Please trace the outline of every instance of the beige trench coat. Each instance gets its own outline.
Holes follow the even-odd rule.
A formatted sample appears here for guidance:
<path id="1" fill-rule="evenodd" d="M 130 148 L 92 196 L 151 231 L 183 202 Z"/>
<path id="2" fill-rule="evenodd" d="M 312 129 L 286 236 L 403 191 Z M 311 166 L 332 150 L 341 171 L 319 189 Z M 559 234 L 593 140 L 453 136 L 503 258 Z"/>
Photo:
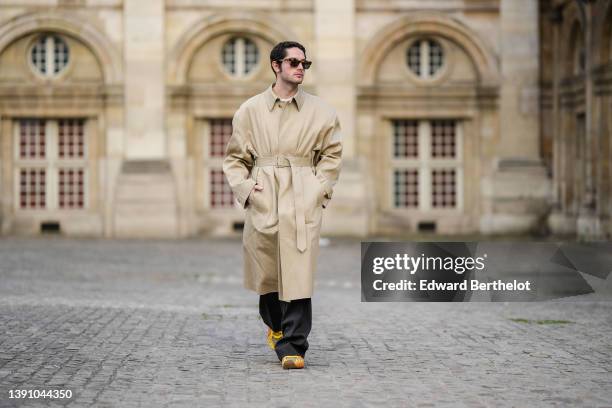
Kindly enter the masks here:
<path id="1" fill-rule="evenodd" d="M 243 234 L 244 286 L 260 294 L 279 291 L 279 299 L 284 301 L 312 297 L 323 209 L 327 206 L 340 173 L 342 147 L 339 121 L 335 109 L 318 97 L 307 93 L 300 88 L 291 101 L 283 102 L 276 95 L 270 85 L 265 91 L 245 101 L 236 112 L 233 119 L 233 132 L 226 148 L 223 170 L 238 202 L 246 211 Z M 261 191 L 253 189 L 256 182 L 264 187 Z"/>

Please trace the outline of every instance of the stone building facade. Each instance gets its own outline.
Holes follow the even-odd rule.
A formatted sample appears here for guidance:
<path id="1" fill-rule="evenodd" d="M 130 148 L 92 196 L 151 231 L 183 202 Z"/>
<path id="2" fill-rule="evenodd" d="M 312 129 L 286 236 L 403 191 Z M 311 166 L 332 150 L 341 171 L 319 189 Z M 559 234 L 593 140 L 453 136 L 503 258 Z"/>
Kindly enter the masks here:
<path id="1" fill-rule="evenodd" d="M 185 237 L 205 234 L 219 236 L 239 233 L 244 214 L 235 204 L 220 167 L 234 112 L 245 99 L 265 89 L 274 79 L 268 56 L 273 44 L 287 39 L 301 42 L 314 62 L 302 86 L 337 107 L 343 129 L 344 159 L 342 173 L 324 217 L 323 233 L 330 235 L 392 235 L 423 231 L 445 234 L 522 232 L 550 227 L 557 232 L 601 236 L 610 233 L 610 73 L 610 1 L 460 0 L 75 0 L 0 0 L 0 225 L 2 233 L 35 234 L 52 230 L 75 236 L 126 237 Z M 571 61 L 587 49 L 583 72 L 575 71 Z M 583 50 L 567 49 L 569 43 Z"/>
<path id="2" fill-rule="evenodd" d="M 550 0 L 541 2 L 541 86 L 542 90 L 541 119 L 541 134 L 543 157 L 549 168 L 553 185 L 553 204 L 550 219 L 552 231 L 586 237 L 610 237 L 612 230 L 612 168 L 610 164 L 612 156 L 612 1 L 574 1 Z"/>

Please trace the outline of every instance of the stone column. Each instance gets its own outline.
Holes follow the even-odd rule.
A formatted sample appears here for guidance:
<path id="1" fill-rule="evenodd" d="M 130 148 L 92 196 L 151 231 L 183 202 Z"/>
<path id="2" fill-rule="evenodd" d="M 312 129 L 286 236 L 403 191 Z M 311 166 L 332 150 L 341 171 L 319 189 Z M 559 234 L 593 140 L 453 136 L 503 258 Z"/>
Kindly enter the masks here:
<path id="1" fill-rule="evenodd" d="M 366 198 L 365 178 L 360 159 L 356 154 L 355 120 L 356 114 L 356 96 L 355 79 L 356 65 L 355 0 L 315 0 L 314 30 L 315 48 L 313 55 L 313 67 L 316 71 L 316 80 L 317 94 L 336 108 L 341 122 L 343 141 L 343 163 L 340 179 L 334 190 L 334 196 L 325 213 L 322 232 L 344 235 L 355 235 L 362 236 L 367 235 L 369 214 L 366 209 Z"/>
<path id="2" fill-rule="evenodd" d="M 498 160 L 494 169 L 492 201 L 493 214 L 482 213 L 480 225 L 482 233 L 498 233 L 523 232 L 533 230 L 544 233 L 551 204 L 551 183 L 540 154 L 539 52 L 539 2 L 531 0 L 501 0 L 499 21 L 500 43 L 501 83 L 499 106 L 499 142 L 494 153 Z"/>
<path id="3" fill-rule="evenodd" d="M 562 51 L 567 45 L 561 43 L 561 34 L 563 18 L 563 5 L 552 8 L 549 18 L 553 26 L 552 46 L 553 50 L 553 83 L 552 96 L 553 112 L 551 124 L 553 128 L 554 143 L 553 148 L 553 204 L 552 213 L 547 221 L 553 233 L 567 234 L 575 231 L 575 221 L 568 215 L 571 211 L 571 206 L 568 202 L 568 190 L 575 188 L 568 183 L 575 181 L 575 177 L 569 174 L 574 171 L 573 163 L 575 151 L 570 142 L 575 140 L 575 131 L 572 138 L 568 138 L 568 130 L 572 122 L 568 120 L 569 112 L 561 108 L 560 101 L 560 84 L 564 61 L 562 61 Z"/>
<path id="4" fill-rule="evenodd" d="M 352 158 L 355 154 L 354 128 L 356 99 L 355 80 L 355 66 L 356 62 L 355 47 L 355 7 L 354 0 L 315 0 L 315 22 L 316 58 L 313 62 L 316 64 L 317 94 L 333 105 L 338 111 L 343 131 L 343 153 L 345 158 Z"/>
<path id="5" fill-rule="evenodd" d="M 114 195 L 114 214 L 112 226 L 113 236 L 135 238 L 173 238 L 179 236 L 179 207 L 176 190 L 176 176 L 168 157 L 167 139 L 165 133 L 165 20 L 165 0 L 124 0 L 125 126 L 125 154 L 117 180 Z"/>
<path id="6" fill-rule="evenodd" d="M 561 60 L 560 55 L 561 49 L 561 45 L 559 41 L 561 26 L 563 19 L 562 9 L 558 7 L 553 9 L 550 17 L 553 27 L 553 76 L 552 97 L 553 113 L 551 122 L 553 127 L 553 190 L 554 210 L 562 213 L 564 208 L 561 186 L 564 182 L 565 175 L 563 169 L 563 163 L 565 155 L 565 150 L 561 139 L 560 128 L 560 113 L 559 88 L 561 65 Z"/>
<path id="7" fill-rule="evenodd" d="M 164 62 L 164 0 L 124 0 L 124 40 L 125 86 L 126 159 L 160 159 L 164 157 L 166 149 L 164 131 L 165 87 Z"/>
<path id="8" fill-rule="evenodd" d="M 593 111 L 594 107 L 593 76 L 594 55 L 593 38 L 593 17 L 592 12 L 593 0 L 581 0 L 579 5 L 584 15 L 584 23 L 585 70 L 584 74 L 585 86 L 585 124 L 584 129 L 585 135 L 584 148 L 584 162 L 581 169 L 581 174 L 584 178 L 583 189 L 578 193 L 582 195 L 578 211 L 577 230 L 579 235 L 588 239 L 598 238 L 601 234 L 600 220 L 596 213 L 597 209 L 596 191 L 595 187 L 597 183 L 594 179 L 594 166 L 598 165 L 599 140 L 595 127 Z"/>
<path id="9" fill-rule="evenodd" d="M 593 178 L 593 170 L 594 166 L 597 162 L 598 140 L 594 130 L 594 125 L 593 104 L 594 100 L 593 87 L 593 76 L 592 72 L 594 63 L 592 30 L 592 10 L 591 1 L 587 0 L 583 2 L 585 17 L 585 29 L 584 36 L 585 58 L 585 132 L 586 139 L 585 162 L 585 196 L 583 201 L 583 205 L 587 211 L 593 211 L 596 205 L 595 198 L 595 186 Z"/>
<path id="10" fill-rule="evenodd" d="M 500 5 L 501 28 L 502 32 L 501 41 L 501 60 L 502 80 L 500 106 L 501 156 L 539 160 L 539 43 L 538 2 L 531 0 L 501 0 Z"/>

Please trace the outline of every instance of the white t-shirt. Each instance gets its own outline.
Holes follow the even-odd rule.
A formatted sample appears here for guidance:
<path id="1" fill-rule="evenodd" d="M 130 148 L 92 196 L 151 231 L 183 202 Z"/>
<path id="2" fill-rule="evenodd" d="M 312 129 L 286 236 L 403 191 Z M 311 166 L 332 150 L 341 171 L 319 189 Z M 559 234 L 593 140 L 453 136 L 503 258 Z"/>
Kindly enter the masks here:
<path id="1" fill-rule="evenodd" d="M 290 97 L 285 99 L 280 98 L 274 91 L 273 89 L 272 92 L 275 97 L 279 98 L 280 101 L 285 102 L 290 102 L 293 98 L 293 96 Z"/>

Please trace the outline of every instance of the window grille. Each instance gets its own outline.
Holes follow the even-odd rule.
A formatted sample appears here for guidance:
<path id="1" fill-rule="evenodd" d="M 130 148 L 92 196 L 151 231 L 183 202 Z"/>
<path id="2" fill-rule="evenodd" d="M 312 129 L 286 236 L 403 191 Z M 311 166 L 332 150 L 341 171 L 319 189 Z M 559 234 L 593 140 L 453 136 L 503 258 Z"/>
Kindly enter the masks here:
<path id="1" fill-rule="evenodd" d="M 222 170 L 222 165 L 225 154 L 226 147 L 232 134 L 232 118 L 214 118 L 206 121 L 204 136 L 204 166 L 207 177 L 206 200 L 211 208 L 215 209 L 224 208 L 232 208 L 234 204 L 234 196 L 232 191 Z"/>
<path id="2" fill-rule="evenodd" d="M 19 198 L 20 208 L 29 209 L 41 209 L 46 207 L 46 169 L 36 168 L 20 168 L 19 173 Z"/>
<path id="3" fill-rule="evenodd" d="M 405 169 L 397 170 L 394 170 L 394 185 L 395 189 L 394 194 L 395 207 L 417 207 L 419 202 L 419 189 L 418 170 L 414 169 Z"/>
<path id="4" fill-rule="evenodd" d="M 87 179 L 87 141 L 85 129 L 85 120 L 76 118 L 52 119 L 25 118 L 17 121 L 15 136 L 15 170 L 16 174 L 15 185 L 16 205 L 18 209 L 44 209 L 48 210 L 63 209 L 86 209 Z"/>
<path id="5" fill-rule="evenodd" d="M 438 119 L 428 120 L 406 119 L 396 119 L 391 121 L 392 139 L 390 168 L 391 172 L 391 189 L 392 205 L 396 208 L 409 208 L 421 210 L 444 209 L 455 209 L 460 207 L 461 194 L 462 156 L 460 149 L 461 143 L 461 138 L 459 122 L 453 119 Z"/>
<path id="6" fill-rule="evenodd" d="M 418 77 L 427 79 L 433 77 L 439 73 L 444 64 L 445 58 L 444 51 L 440 43 L 431 39 L 421 39 L 412 43 L 407 50 L 406 55 L 406 62 L 410 70 Z"/>
<path id="7" fill-rule="evenodd" d="M 256 44 L 250 39 L 243 37 L 234 37 L 227 41 L 222 48 L 222 59 L 225 70 L 232 75 L 238 77 L 243 77 L 252 72 L 259 62 L 259 50 Z"/>
<path id="8" fill-rule="evenodd" d="M 456 171 L 453 169 L 434 169 L 432 172 L 432 207 L 441 207 L 446 208 L 451 207 L 455 207 L 456 203 Z"/>
<path id="9" fill-rule="evenodd" d="M 70 56 L 70 51 L 66 41 L 57 35 L 49 34 L 42 34 L 35 42 L 31 49 L 30 56 L 32 64 L 37 71 L 44 76 L 51 77 L 60 73 L 68 64 Z"/>

